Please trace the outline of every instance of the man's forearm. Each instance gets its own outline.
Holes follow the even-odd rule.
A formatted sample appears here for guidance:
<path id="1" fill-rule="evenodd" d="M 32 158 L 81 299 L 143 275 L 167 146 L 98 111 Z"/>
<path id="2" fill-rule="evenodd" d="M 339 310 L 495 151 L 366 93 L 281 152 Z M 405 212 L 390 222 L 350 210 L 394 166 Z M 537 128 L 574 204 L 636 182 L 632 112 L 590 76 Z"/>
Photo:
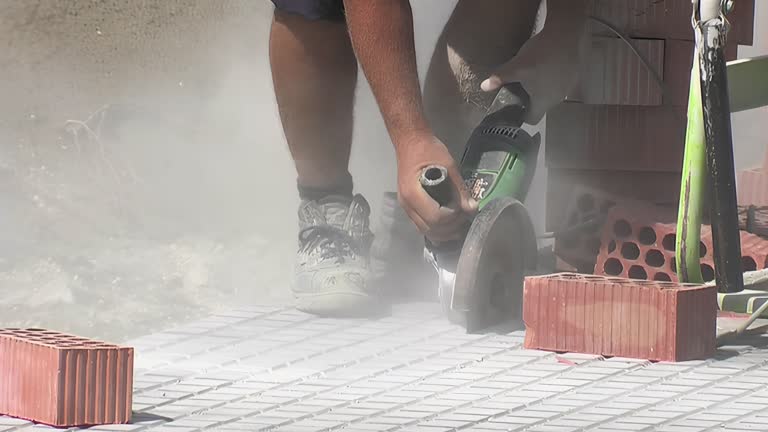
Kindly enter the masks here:
<path id="1" fill-rule="evenodd" d="M 408 0 L 345 0 L 346 19 L 355 53 L 377 101 L 389 133 L 397 151 L 410 136 L 418 134 L 431 133 L 424 115 L 415 55 L 412 11 Z"/>

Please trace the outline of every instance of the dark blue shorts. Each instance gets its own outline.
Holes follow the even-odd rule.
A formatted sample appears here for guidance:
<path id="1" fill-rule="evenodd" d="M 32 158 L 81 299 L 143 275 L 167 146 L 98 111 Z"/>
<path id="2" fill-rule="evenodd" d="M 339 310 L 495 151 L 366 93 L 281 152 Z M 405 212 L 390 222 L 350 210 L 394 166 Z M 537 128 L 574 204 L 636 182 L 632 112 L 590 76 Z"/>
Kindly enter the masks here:
<path id="1" fill-rule="evenodd" d="M 341 21 L 345 20 L 343 0 L 272 0 L 276 9 L 283 12 L 297 14 L 311 20 L 320 20 Z"/>

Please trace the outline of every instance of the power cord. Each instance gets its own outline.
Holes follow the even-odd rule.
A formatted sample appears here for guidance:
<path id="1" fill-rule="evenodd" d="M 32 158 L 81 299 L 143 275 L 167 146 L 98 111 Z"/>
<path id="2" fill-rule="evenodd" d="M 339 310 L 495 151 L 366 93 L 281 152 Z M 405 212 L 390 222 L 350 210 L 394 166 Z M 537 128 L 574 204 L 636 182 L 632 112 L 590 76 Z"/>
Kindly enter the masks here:
<path id="1" fill-rule="evenodd" d="M 621 40 L 625 42 L 646 68 L 659 86 L 663 95 L 668 93 L 664 82 L 658 71 L 653 68 L 647 59 L 638 49 L 628 36 L 611 23 L 601 18 L 593 16 L 589 16 L 590 19 L 602 25 L 618 36 Z"/>

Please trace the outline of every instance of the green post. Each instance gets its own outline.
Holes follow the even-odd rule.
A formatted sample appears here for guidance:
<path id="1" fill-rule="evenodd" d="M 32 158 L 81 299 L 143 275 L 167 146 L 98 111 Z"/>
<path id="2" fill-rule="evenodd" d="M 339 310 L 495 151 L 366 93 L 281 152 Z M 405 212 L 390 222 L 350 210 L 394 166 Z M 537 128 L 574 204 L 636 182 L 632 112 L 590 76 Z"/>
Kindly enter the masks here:
<path id="1" fill-rule="evenodd" d="M 687 125 L 677 225 L 676 250 L 677 276 L 681 282 L 696 283 L 704 283 L 700 265 L 700 235 L 702 208 L 705 187 L 707 180 L 705 134 L 704 130 L 699 69 L 698 50 L 695 44 L 691 73 L 687 117 Z"/>

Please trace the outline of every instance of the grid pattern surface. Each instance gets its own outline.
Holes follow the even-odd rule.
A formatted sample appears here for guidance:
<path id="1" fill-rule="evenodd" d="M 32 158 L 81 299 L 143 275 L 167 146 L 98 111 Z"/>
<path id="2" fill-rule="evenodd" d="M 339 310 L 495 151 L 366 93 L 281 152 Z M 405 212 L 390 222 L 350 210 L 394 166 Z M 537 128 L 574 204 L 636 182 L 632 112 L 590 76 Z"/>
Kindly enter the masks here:
<path id="1" fill-rule="evenodd" d="M 652 363 L 638 360 L 574 354 L 561 354 L 523 349 L 523 331 L 469 335 L 446 322 L 433 305 L 413 304 L 396 307 L 391 316 L 375 320 L 321 319 L 289 309 L 264 307 L 246 308 L 218 314 L 201 321 L 129 342 L 136 348 L 134 424 L 93 427 L 93 431 L 292 431 L 425 431 L 521 431 L 540 432 L 571 431 L 729 431 L 768 430 L 768 344 L 758 338 L 745 345 L 722 349 L 710 360 L 679 363 Z M 15 419 L 0 417 L 0 432 L 15 432 L 51 429 Z"/>

